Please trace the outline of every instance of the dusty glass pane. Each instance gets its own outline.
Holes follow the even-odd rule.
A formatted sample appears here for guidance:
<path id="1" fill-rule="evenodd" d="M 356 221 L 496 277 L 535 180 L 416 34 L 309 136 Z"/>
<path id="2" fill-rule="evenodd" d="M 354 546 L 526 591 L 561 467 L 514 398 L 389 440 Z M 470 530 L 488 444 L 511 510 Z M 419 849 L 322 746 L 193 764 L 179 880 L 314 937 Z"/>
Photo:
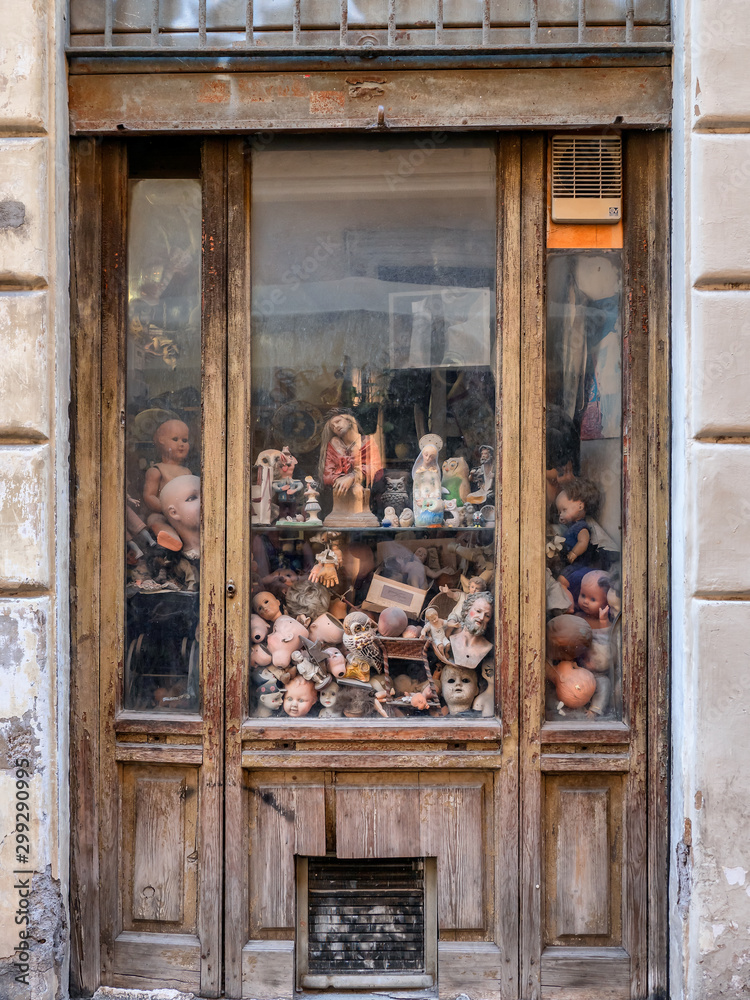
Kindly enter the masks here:
<path id="1" fill-rule="evenodd" d="M 491 142 L 453 140 L 439 133 L 399 142 L 394 139 L 269 148 L 253 158 L 253 303 L 252 366 L 254 611 L 250 687 L 251 716 L 283 719 L 388 718 L 420 722 L 452 715 L 466 720 L 494 716 L 494 487 L 495 159 Z"/>
<path id="2" fill-rule="evenodd" d="M 549 254 L 547 294 L 547 524 L 546 553 L 547 601 L 546 716 L 549 721 L 613 719 L 622 718 L 621 632 L 622 417 L 622 266 L 619 252 L 566 251 Z"/>
<path id="3" fill-rule="evenodd" d="M 123 705 L 130 710 L 197 711 L 199 707 L 198 597 L 200 576 L 200 406 L 201 348 L 200 303 L 201 185 L 197 179 L 146 179 L 131 181 L 129 215 L 126 452 L 126 654 Z"/>

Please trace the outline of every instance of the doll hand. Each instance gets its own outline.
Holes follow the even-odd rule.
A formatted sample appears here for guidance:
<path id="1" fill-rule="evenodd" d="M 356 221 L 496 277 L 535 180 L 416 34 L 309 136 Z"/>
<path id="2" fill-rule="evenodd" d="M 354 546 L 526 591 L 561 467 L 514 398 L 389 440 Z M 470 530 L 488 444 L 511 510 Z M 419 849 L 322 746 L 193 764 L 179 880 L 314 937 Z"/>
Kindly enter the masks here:
<path id="1" fill-rule="evenodd" d="M 577 557 L 576 553 L 572 552 L 568 552 L 567 559 L 568 563 L 571 563 L 575 561 Z"/>
<path id="2" fill-rule="evenodd" d="M 606 605 L 600 609 L 599 614 L 599 620 L 604 621 L 609 619 L 609 612 L 610 610 L 608 605 Z"/>

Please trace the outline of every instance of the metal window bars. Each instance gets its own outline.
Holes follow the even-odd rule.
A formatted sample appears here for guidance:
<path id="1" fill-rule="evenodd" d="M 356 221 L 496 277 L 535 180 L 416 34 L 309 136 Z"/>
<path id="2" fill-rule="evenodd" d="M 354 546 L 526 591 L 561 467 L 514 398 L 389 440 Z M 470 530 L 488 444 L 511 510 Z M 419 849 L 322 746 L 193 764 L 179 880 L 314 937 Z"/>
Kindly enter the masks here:
<path id="1" fill-rule="evenodd" d="M 141 48 L 219 50 L 321 48 L 355 50 L 365 47 L 392 49 L 493 49 L 535 47 L 556 44 L 571 48 L 587 45 L 639 46 L 645 43 L 661 45 L 670 42 L 669 0 L 70 0 L 70 49 L 93 48 Z"/>

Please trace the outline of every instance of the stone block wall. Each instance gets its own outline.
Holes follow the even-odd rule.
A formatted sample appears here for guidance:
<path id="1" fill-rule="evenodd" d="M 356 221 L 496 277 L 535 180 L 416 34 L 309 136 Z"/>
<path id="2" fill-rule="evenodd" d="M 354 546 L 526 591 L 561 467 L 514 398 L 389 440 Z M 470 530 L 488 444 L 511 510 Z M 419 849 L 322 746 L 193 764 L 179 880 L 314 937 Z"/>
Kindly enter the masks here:
<path id="1" fill-rule="evenodd" d="M 67 819 L 68 559 L 68 351 L 67 152 L 64 3 L 54 0 L 3 0 L 3 40 L 0 46 L 0 819 L 0 996 L 5 1000 L 49 1000 L 68 995 L 68 824 Z"/>
<path id="2" fill-rule="evenodd" d="M 673 834 L 671 996 L 702 1000 L 750 995 L 750 842 L 747 835 L 750 795 L 750 676 L 747 647 L 750 636 L 750 100 L 750 14 L 746 0 L 691 0 L 674 4 L 676 48 L 674 162 L 674 320 L 673 583 Z"/>

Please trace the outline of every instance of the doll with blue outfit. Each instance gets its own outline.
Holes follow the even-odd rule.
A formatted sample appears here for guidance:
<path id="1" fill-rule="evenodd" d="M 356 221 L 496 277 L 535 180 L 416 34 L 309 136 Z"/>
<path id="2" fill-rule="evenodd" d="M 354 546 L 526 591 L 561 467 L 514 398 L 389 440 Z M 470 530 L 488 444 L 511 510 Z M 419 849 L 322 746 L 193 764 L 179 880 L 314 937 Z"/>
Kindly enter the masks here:
<path id="1" fill-rule="evenodd" d="M 602 567 L 602 555 L 592 540 L 590 528 L 586 516 L 595 517 L 601 502 L 601 496 L 598 487 L 588 479 L 578 478 L 568 483 L 558 494 L 555 501 L 561 526 L 561 534 L 564 539 L 561 555 L 567 564 L 562 571 L 559 582 L 572 592 L 573 599 L 577 602 L 583 577 L 591 570 Z"/>

